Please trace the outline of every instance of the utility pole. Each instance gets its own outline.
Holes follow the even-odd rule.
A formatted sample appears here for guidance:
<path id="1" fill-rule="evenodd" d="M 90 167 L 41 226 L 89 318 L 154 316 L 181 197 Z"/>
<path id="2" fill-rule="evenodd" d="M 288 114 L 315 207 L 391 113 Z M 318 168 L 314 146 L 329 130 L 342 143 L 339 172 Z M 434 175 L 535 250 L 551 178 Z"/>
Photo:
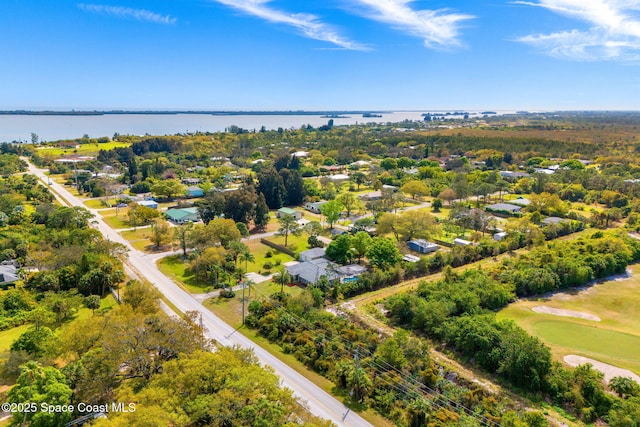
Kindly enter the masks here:
<path id="1" fill-rule="evenodd" d="M 240 280 L 240 283 L 242 287 L 242 325 L 246 324 L 245 323 L 245 284 L 243 280 Z"/>
<path id="2" fill-rule="evenodd" d="M 357 401 L 360 401 L 359 382 L 359 349 L 360 348 L 356 347 L 355 352 L 355 383 L 356 387 L 355 390 L 355 394 Z"/>

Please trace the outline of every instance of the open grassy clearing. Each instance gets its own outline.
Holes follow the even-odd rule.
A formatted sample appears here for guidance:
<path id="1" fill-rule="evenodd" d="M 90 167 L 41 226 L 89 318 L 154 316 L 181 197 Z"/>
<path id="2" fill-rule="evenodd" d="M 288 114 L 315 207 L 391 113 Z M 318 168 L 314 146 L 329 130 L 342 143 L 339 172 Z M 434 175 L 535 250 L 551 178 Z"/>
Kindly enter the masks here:
<path id="1" fill-rule="evenodd" d="M 90 199 L 83 202 L 86 207 L 93 209 L 103 209 L 107 208 L 116 204 L 116 200 L 112 198 L 111 199 L 101 198 L 97 198 L 93 199 Z"/>
<path id="2" fill-rule="evenodd" d="M 214 290 L 214 283 L 203 283 L 197 280 L 190 270 L 189 262 L 184 260 L 180 255 L 172 255 L 158 260 L 157 265 L 160 271 L 190 293 L 206 293 Z"/>
<path id="3" fill-rule="evenodd" d="M 44 147 L 38 147 L 38 153 L 41 155 L 47 155 L 56 157 L 60 157 L 70 155 L 97 155 L 100 150 L 110 150 L 116 148 L 127 147 L 131 145 L 130 143 L 116 142 L 107 142 L 105 143 L 81 144 L 76 148 Z"/>
<path id="4" fill-rule="evenodd" d="M 301 252 L 309 249 L 308 240 L 308 235 L 305 233 L 303 233 L 298 236 L 291 234 L 288 235 L 286 248 L 292 251 L 297 252 Z M 285 241 L 285 237 L 276 235 L 266 239 L 270 241 L 279 245 L 284 246 Z"/>
<path id="5" fill-rule="evenodd" d="M 9 351 L 11 345 L 20 335 L 28 330 L 31 324 L 27 324 L 19 326 L 13 328 L 2 331 L 0 331 L 0 352 L 4 352 Z"/>
<path id="6" fill-rule="evenodd" d="M 33 325 L 29 323 L 22 325 L 4 331 L 0 331 L 0 353 L 2 352 L 9 351 L 10 346 L 16 339 L 30 328 Z M 106 312 L 112 309 L 117 304 L 111 293 L 101 300 L 101 304 L 100 309 L 96 310 L 96 315 L 101 312 Z M 88 318 L 93 316 L 92 310 L 82 306 L 77 312 L 72 320 L 68 324 L 74 321 Z"/>
<path id="7" fill-rule="evenodd" d="M 217 297 L 207 300 L 204 305 L 230 325 L 234 327 L 240 326 L 242 321 L 242 290 L 236 290 L 234 298 L 227 298 Z M 245 288 L 245 311 L 248 315 L 248 305 L 251 300 L 266 298 L 270 295 L 281 291 L 281 285 L 270 280 Z M 284 292 L 292 296 L 299 295 L 303 290 L 297 286 L 290 286 L 284 285 Z"/>
<path id="8" fill-rule="evenodd" d="M 263 244 L 258 240 L 243 241 L 249 248 L 255 259 L 253 263 L 250 262 L 246 265 L 248 271 L 246 272 L 255 272 L 260 274 L 268 272 L 263 267 L 266 262 L 269 262 L 274 266 L 268 271 L 273 272 L 278 268 L 278 262 L 282 265 L 287 262 L 295 260 L 294 258 L 284 253 L 278 251 Z M 267 252 L 271 252 L 272 256 L 267 258 Z M 243 269 L 245 265 L 242 265 Z"/>
<path id="9" fill-rule="evenodd" d="M 578 290 L 574 290 L 538 298 L 519 301 L 501 311 L 497 317 L 511 319 L 531 334 L 537 336 L 550 347 L 555 357 L 560 360 L 566 355 L 573 354 L 587 357 L 640 373 L 640 296 L 640 264 L 631 266 L 632 275 L 628 278 L 611 280 Z M 572 310 L 596 315 L 600 318 L 600 322 L 533 312 L 531 308 L 543 304 L 552 308 Z"/>
<path id="10" fill-rule="evenodd" d="M 128 208 L 112 208 L 100 211 L 100 215 L 101 215 L 105 223 L 114 229 L 118 229 L 131 228 L 132 226 L 127 222 L 127 218 Z"/>
<path id="11" fill-rule="evenodd" d="M 150 239 L 150 227 L 145 226 L 143 227 L 139 227 L 135 230 L 127 230 L 120 232 L 123 237 L 130 242 L 133 247 L 141 251 L 145 251 L 152 252 L 148 250 L 152 243 Z"/>

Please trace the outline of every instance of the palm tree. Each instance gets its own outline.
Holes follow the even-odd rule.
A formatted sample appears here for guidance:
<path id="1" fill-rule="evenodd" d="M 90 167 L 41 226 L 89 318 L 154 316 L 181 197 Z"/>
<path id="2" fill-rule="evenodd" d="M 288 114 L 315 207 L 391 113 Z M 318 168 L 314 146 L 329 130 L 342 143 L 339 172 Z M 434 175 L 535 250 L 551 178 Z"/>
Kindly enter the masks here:
<path id="1" fill-rule="evenodd" d="M 245 272 L 248 271 L 248 262 L 252 262 L 253 263 L 255 262 L 255 258 L 248 247 L 245 244 L 243 249 L 242 247 L 242 251 L 238 254 L 238 259 L 240 262 L 244 261 L 245 263 Z"/>
<path id="2" fill-rule="evenodd" d="M 289 283 L 292 279 L 291 275 L 283 268 L 278 272 L 274 274 L 273 278 L 276 282 L 281 284 L 281 294 L 284 294 L 284 287 L 285 283 Z"/>

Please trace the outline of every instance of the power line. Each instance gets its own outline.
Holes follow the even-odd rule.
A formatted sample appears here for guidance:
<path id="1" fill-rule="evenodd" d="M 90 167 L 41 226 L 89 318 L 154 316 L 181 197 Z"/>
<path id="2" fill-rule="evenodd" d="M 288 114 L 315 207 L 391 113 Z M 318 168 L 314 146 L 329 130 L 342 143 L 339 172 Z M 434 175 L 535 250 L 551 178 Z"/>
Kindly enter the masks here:
<path id="1" fill-rule="evenodd" d="M 461 403 L 454 401 L 439 391 L 422 383 L 409 375 L 383 360 L 378 359 L 380 363 L 376 362 L 374 354 L 364 347 L 358 346 L 350 350 L 354 343 L 346 339 L 339 335 L 331 336 L 332 340 L 337 340 L 344 345 L 330 352 L 335 356 L 339 356 L 353 358 L 356 362 L 356 370 L 360 362 L 359 351 L 361 350 L 365 351 L 370 359 L 363 363 L 373 369 L 386 384 L 392 387 L 402 394 L 408 396 L 407 389 L 419 390 L 420 393 L 414 391 L 417 396 L 425 400 L 442 408 L 449 408 L 457 412 L 471 417 L 475 419 L 484 426 L 491 427 L 500 427 L 500 424 L 482 415 L 475 413 L 472 409 Z M 308 322 L 289 311 L 285 311 L 288 317 L 308 331 L 316 333 L 317 330 L 309 326 Z M 278 301 L 272 301 L 273 306 L 278 309 L 287 309 L 284 305 Z M 392 370 L 401 377 L 402 382 L 390 376 Z M 333 344 L 324 334 L 320 343 Z M 434 400 L 429 400 L 425 398 L 424 394 L 430 395 Z M 382 374 L 387 374 L 390 378 L 381 377 Z M 411 386 L 407 387 L 408 382 Z M 329 348 L 329 345 L 323 347 Z"/>

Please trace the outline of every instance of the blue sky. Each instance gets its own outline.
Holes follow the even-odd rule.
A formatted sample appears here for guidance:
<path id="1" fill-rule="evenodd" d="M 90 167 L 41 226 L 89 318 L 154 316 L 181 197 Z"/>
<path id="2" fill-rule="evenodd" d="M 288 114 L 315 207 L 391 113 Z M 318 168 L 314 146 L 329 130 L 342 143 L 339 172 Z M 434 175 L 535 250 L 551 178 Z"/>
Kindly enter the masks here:
<path id="1" fill-rule="evenodd" d="M 0 109 L 219 109 L 242 110 L 397 109 L 418 110 L 437 109 L 504 110 L 569 109 L 640 109 L 640 0 L 260 0 L 1 0 L 0 5 Z"/>

